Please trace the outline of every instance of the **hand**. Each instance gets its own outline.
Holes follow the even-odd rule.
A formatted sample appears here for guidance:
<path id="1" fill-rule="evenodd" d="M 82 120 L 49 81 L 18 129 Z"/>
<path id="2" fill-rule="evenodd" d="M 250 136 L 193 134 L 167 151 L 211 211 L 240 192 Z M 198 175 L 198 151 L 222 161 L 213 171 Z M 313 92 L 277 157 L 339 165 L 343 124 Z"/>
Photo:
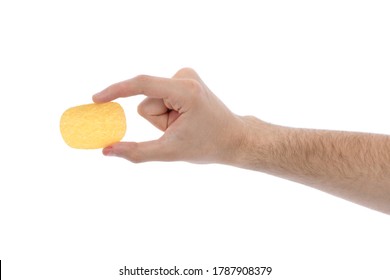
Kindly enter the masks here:
<path id="1" fill-rule="evenodd" d="M 207 87 L 193 70 L 185 68 L 179 71 L 170 79 L 147 76 L 142 75 L 109 87 L 93 97 L 94 102 L 107 102 L 117 98 L 143 94 L 148 97 L 138 106 L 139 113 L 154 125 L 165 132 L 161 138 L 151 141 L 138 143 L 132 142 L 119 142 L 102 150 L 105 155 L 119 156 L 134 162 L 157 161 L 171 161 L 180 160 L 197 163 L 222 163 L 263 172 L 311 186 L 326 192 L 386 213 L 390 214 L 390 136 L 359 133 L 290 128 L 268 124 L 253 117 L 239 117 L 230 112 L 227 108 Z"/>
<path id="2" fill-rule="evenodd" d="M 101 92 L 93 96 L 93 101 L 97 103 L 107 102 L 120 97 L 127 97 L 139 94 L 143 94 L 148 97 L 139 104 L 138 109 L 139 114 L 165 133 L 160 139 L 144 142 L 118 142 L 102 150 L 104 155 L 121 157 L 137 163 L 148 161 L 186 161 L 196 163 L 224 163 L 229 164 L 234 161 L 243 139 L 243 120 L 231 112 L 206 86 L 194 70 L 187 68 L 179 70 L 171 79 L 142 75 L 110 86 Z"/>

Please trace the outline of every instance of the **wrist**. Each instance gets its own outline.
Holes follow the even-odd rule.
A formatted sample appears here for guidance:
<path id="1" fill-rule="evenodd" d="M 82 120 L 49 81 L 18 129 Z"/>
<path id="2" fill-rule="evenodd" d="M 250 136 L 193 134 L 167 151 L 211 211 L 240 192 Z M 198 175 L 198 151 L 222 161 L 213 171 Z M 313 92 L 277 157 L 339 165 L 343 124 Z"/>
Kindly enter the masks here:
<path id="1" fill-rule="evenodd" d="M 277 138 L 281 133 L 282 127 L 265 122 L 253 116 L 244 116 L 240 117 L 240 128 L 237 129 L 238 133 L 237 134 L 238 140 L 235 142 L 239 144 L 235 150 L 235 155 L 230 164 L 241 168 L 250 169 L 261 171 L 264 171 L 271 162 L 272 158 L 272 154 Z"/>

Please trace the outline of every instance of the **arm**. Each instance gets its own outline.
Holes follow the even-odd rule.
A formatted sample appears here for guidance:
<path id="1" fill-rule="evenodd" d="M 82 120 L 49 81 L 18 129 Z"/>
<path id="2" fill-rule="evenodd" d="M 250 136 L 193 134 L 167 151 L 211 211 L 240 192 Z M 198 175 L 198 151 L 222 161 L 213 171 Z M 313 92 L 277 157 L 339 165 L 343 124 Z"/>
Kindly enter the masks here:
<path id="1" fill-rule="evenodd" d="M 246 123 L 249 132 L 242 150 L 242 157 L 233 165 L 260 171 L 304 184 L 368 207 L 390 214 L 390 136 L 381 135 L 347 132 L 317 130 L 290 128 L 268 124 L 253 118 L 247 118 Z"/>
<path id="2" fill-rule="evenodd" d="M 260 171 L 305 184 L 346 199 L 386 213 L 390 214 L 390 136 L 356 133 L 287 128 L 266 123 L 253 117 L 241 117 L 234 114 L 211 92 L 195 72 L 190 69 L 182 69 L 171 79 L 160 78 L 148 76 L 140 76 L 111 86 L 93 97 L 94 102 L 106 102 L 117 98 L 143 94 L 148 97 L 139 105 L 139 113 L 158 128 L 164 131 L 164 135 L 159 139 L 140 143 L 130 142 L 121 142 L 105 148 L 102 152 L 106 155 L 123 157 L 133 162 L 181 160 L 196 163 L 220 163 Z"/>

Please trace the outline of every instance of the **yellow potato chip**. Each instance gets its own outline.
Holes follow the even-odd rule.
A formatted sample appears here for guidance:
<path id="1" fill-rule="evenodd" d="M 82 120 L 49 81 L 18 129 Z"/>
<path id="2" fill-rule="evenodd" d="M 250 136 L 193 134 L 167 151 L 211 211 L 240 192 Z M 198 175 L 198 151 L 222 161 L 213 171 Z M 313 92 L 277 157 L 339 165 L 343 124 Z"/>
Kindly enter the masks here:
<path id="1" fill-rule="evenodd" d="M 107 103 L 97 104 L 88 104 L 70 108 L 63 113 L 60 122 L 60 128 L 63 139 L 70 147 L 81 149 L 92 149 L 103 148 L 121 140 L 124 136 L 126 131 L 126 120 L 123 108 L 118 103 L 112 102 Z"/>

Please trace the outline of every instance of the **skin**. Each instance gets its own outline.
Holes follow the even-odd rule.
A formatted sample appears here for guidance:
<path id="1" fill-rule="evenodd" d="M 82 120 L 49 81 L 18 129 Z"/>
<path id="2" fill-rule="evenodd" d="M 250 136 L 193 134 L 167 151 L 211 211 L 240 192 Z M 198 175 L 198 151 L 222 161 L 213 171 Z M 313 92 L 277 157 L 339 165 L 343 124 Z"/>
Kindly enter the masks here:
<path id="1" fill-rule="evenodd" d="M 136 163 L 151 161 L 185 161 L 195 163 L 220 163 L 263 172 L 304 184 L 345 199 L 385 213 L 390 214 L 390 136 L 374 134 L 292 128 L 270 124 L 251 116 L 239 116 L 232 113 L 208 88 L 195 71 L 189 68 L 180 69 L 171 79 L 143 75 L 112 85 L 92 97 L 95 103 L 107 102 L 119 98 L 142 94 L 147 97 L 138 107 L 139 114 L 165 133 L 157 140 L 142 142 L 119 142 L 102 150 L 104 155 L 121 157 Z"/>

